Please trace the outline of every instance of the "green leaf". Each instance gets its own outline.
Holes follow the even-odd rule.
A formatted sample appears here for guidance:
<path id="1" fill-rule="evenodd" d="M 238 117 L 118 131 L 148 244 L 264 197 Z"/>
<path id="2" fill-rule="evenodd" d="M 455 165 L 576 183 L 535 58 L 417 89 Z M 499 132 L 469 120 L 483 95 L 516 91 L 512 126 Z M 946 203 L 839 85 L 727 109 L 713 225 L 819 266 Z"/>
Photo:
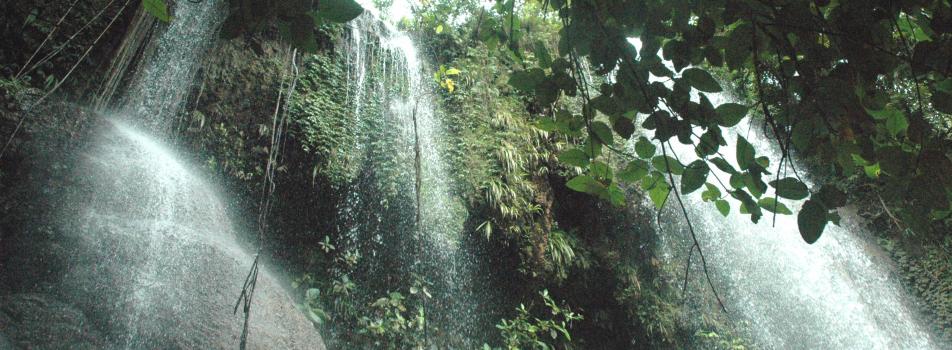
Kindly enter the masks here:
<path id="1" fill-rule="evenodd" d="M 164 0 L 142 0 L 142 6 L 145 11 L 161 21 L 167 23 L 171 21 L 171 17 L 168 11 L 168 7 Z"/>
<path id="2" fill-rule="evenodd" d="M 684 173 L 681 177 L 682 194 L 688 194 L 700 189 L 704 185 L 710 170 L 705 161 L 701 160 L 696 160 L 690 164 L 685 168 Z"/>
<path id="3" fill-rule="evenodd" d="M 594 138 L 589 138 L 578 148 L 585 152 L 591 159 L 597 158 L 601 154 L 603 146 L 601 142 Z"/>
<path id="4" fill-rule="evenodd" d="M 710 183 L 706 183 L 706 190 L 702 194 L 702 201 L 715 201 L 721 198 L 721 194 L 720 189 Z"/>
<path id="5" fill-rule="evenodd" d="M 637 155 L 641 158 L 645 159 L 649 159 L 654 156 L 656 151 L 657 147 L 653 144 L 645 137 L 640 137 L 636 143 L 635 148 Z"/>
<path id="6" fill-rule="evenodd" d="M 691 86 L 700 91 L 712 93 L 721 92 L 722 89 L 718 82 L 705 70 L 698 68 L 690 68 L 682 72 L 682 76 Z"/>
<path id="7" fill-rule="evenodd" d="M 721 128 L 712 127 L 700 137 L 699 141 L 695 147 L 695 152 L 699 158 L 706 158 L 717 153 L 720 147 L 725 143 L 721 134 Z"/>
<path id="8" fill-rule="evenodd" d="M 594 134 L 599 140 L 601 142 L 606 145 L 613 145 L 613 134 L 611 129 L 604 122 L 598 121 L 592 121 L 591 124 L 591 130 Z"/>
<path id="9" fill-rule="evenodd" d="M 807 198 L 809 195 L 809 191 L 806 185 L 796 178 L 788 177 L 779 180 L 770 182 L 770 186 L 774 188 L 778 196 L 783 198 L 795 200 L 801 200 Z"/>
<path id="10" fill-rule="evenodd" d="M 710 160 L 717 168 L 726 173 L 731 174 L 737 174 L 738 171 L 724 159 L 719 157 L 717 157 Z"/>
<path id="11" fill-rule="evenodd" d="M 715 205 L 718 210 L 722 215 L 726 217 L 729 214 L 730 210 L 730 204 L 725 200 L 717 200 L 716 202 L 715 200 Z"/>
<path id="12" fill-rule="evenodd" d="M 750 144 L 743 136 L 738 136 L 736 148 L 736 156 L 738 164 L 741 170 L 746 170 L 757 164 L 756 163 L 755 156 L 755 151 L 752 144 Z"/>
<path id="13" fill-rule="evenodd" d="M 904 132 L 905 132 L 909 125 L 909 123 L 905 115 L 901 112 L 897 112 L 890 115 L 886 120 L 886 127 L 890 134 L 895 137 Z"/>
<path id="14" fill-rule="evenodd" d="M 741 202 L 741 206 L 739 211 L 743 214 L 750 214 L 752 222 L 757 223 L 763 215 L 761 209 L 757 203 L 748 193 L 742 190 L 731 191 L 730 193 L 733 197 Z"/>
<path id="15" fill-rule="evenodd" d="M 444 29 L 443 24 L 439 25 L 435 28 L 435 32 L 438 34 L 442 33 Z"/>
<path id="16" fill-rule="evenodd" d="M 649 192 L 649 196 L 656 208 L 660 210 L 663 206 L 666 201 L 668 196 L 670 192 L 670 187 L 663 179 L 655 185 Z"/>
<path id="17" fill-rule="evenodd" d="M 893 116 L 897 114 L 903 114 L 894 108 L 888 106 L 880 110 L 876 110 L 867 108 L 865 109 L 868 114 L 877 120 L 887 120 Z"/>
<path id="18" fill-rule="evenodd" d="M 647 162 L 643 160 L 637 159 L 628 163 L 625 169 L 621 170 L 617 175 L 617 178 L 622 181 L 633 183 L 639 181 L 647 175 L 649 170 Z"/>
<path id="19" fill-rule="evenodd" d="M 613 124 L 613 130 L 625 140 L 629 139 L 635 130 L 632 120 L 623 117 L 621 118 L 617 118 Z"/>
<path id="20" fill-rule="evenodd" d="M 801 235 L 805 242 L 812 244 L 818 240 L 822 233 L 828 221 L 827 210 L 822 204 L 811 199 L 805 202 L 798 215 L 798 227 Z"/>
<path id="21" fill-rule="evenodd" d="M 607 200 L 615 206 L 618 207 L 624 206 L 626 198 L 624 193 L 618 185 L 614 184 L 608 187 L 607 196 Z"/>
<path id="22" fill-rule="evenodd" d="M 326 20 L 339 23 L 344 23 L 352 20 L 361 15 L 364 10 L 355 0 L 321 0 L 317 2 L 317 10 L 319 15 Z"/>
<path id="23" fill-rule="evenodd" d="M 718 106 L 715 110 L 717 117 L 718 124 L 725 127 L 731 127 L 737 125 L 747 114 L 749 110 L 747 106 L 735 103 L 726 103 Z"/>
<path id="24" fill-rule="evenodd" d="M 458 69 L 454 68 L 450 68 L 446 70 L 445 75 L 458 75 L 462 72 Z"/>
<path id="25" fill-rule="evenodd" d="M 528 93 L 534 92 L 536 88 L 545 78 L 545 72 L 540 68 L 533 68 L 528 70 L 513 72 L 509 79 L 508 84 L 521 92 Z"/>
<path id="26" fill-rule="evenodd" d="M 880 165 L 878 162 L 870 165 L 863 166 L 864 170 L 864 172 L 868 177 L 872 179 L 876 179 L 880 177 L 881 171 Z"/>
<path id="27" fill-rule="evenodd" d="M 558 156 L 559 160 L 563 163 L 571 166 L 580 167 L 584 167 L 588 166 L 589 162 L 589 157 L 584 151 L 577 149 L 571 149 L 563 152 Z"/>
<path id="28" fill-rule="evenodd" d="M 659 155 L 652 159 L 652 164 L 654 168 L 662 172 L 667 172 L 670 167 L 670 172 L 675 175 L 682 175 L 684 171 L 684 166 L 680 162 L 673 158 L 669 156 L 663 156 Z"/>
<path id="29" fill-rule="evenodd" d="M 610 183 L 613 176 L 611 167 L 604 163 L 599 161 L 594 161 L 589 165 L 590 173 L 598 179 Z"/>
<path id="30" fill-rule="evenodd" d="M 767 185 L 761 179 L 761 174 L 758 172 L 747 172 L 743 177 L 743 181 L 745 186 L 750 192 L 754 196 L 758 198 L 762 196 L 767 190 Z"/>
<path id="31" fill-rule="evenodd" d="M 598 195 L 605 190 L 605 186 L 597 181 L 593 177 L 586 175 L 580 175 L 567 182 L 566 186 L 569 188 L 578 192 L 593 194 Z"/>
<path id="32" fill-rule="evenodd" d="M 792 215 L 792 211 L 782 203 L 778 202 L 772 197 L 766 197 L 759 200 L 758 203 L 760 207 L 770 212 L 782 215 Z"/>

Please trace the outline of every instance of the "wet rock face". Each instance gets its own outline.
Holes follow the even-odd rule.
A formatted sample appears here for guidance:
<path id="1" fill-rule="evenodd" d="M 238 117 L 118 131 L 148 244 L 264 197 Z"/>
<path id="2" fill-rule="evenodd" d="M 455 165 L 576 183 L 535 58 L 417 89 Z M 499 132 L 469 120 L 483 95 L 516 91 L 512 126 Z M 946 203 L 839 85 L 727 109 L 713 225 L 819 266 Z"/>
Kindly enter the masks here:
<path id="1" fill-rule="evenodd" d="M 52 349 L 61 348 L 82 349 L 94 349 L 106 347 L 103 335 L 93 327 L 83 312 L 73 306 L 56 299 L 53 295 L 31 293 L 0 296 L 0 350 L 17 348 L 36 349 Z"/>
<path id="2" fill-rule="evenodd" d="M 233 308 L 254 257 L 240 246 L 224 206 L 216 199 L 218 190 L 204 183 L 170 151 L 144 134 L 96 117 L 83 141 L 61 152 L 60 172 L 42 172 L 49 164 L 33 164 L 34 175 L 50 179 L 29 178 L 37 183 L 58 183 L 50 193 L 33 197 L 26 192 L 18 200 L 42 202 L 34 216 L 18 221 L 19 225 L 5 225 L 0 247 L 0 282 L 0 350 L 6 341 L 12 348 L 97 348 L 237 349 L 244 322 L 243 313 L 233 314 Z M 322 338 L 300 311 L 266 264 L 260 273 L 251 308 L 247 349 L 324 349 Z"/>

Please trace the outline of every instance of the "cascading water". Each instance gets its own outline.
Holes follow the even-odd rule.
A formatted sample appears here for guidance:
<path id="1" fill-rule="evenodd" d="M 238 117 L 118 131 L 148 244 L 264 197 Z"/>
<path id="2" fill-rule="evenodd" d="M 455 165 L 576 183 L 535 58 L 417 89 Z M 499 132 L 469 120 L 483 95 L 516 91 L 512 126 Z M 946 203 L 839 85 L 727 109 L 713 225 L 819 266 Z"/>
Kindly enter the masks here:
<path id="1" fill-rule="evenodd" d="M 111 344 L 121 348 L 237 348 L 245 319 L 241 313 L 233 316 L 232 311 L 250 264 L 255 258 L 240 246 L 224 206 L 218 201 L 216 189 L 206 183 L 159 140 L 150 135 L 164 135 L 171 129 L 207 45 L 211 42 L 223 14 L 222 1 L 207 0 L 202 2 L 178 1 L 173 22 L 149 43 L 144 61 L 118 111 L 83 152 L 74 173 L 75 182 L 67 194 L 61 216 L 61 226 L 78 244 L 62 283 L 72 293 L 71 300 L 89 313 L 101 316 Z M 289 349 L 324 348 L 323 343 L 311 324 L 296 308 L 275 276 L 262 267 L 251 306 L 252 316 L 247 326 L 249 349 L 285 348 Z"/>
<path id="2" fill-rule="evenodd" d="M 357 130 L 355 150 L 360 159 L 354 161 L 360 169 L 344 205 L 339 212 L 347 238 L 346 249 L 358 249 L 366 269 L 389 274 L 400 273 L 406 285 L 417 279 L 430 284 L 431 298 L 425 302 L 429 341 L 442 347 L 469 348 L 481 345 L 483 339 L 478 336 L 481 306 L 473 277 L 473 257 L 464 241 L 463 226 L 467 214 L 459 199 L 453 196 L 451 181 L 441 154 L 442 146 L 437 141 L 443 133 L 427 83 L 428 76 L 412 39 L 392 26 L 371 10 L 351 22 L 350 36 L 344 42 L 349 74 L 348 92 L 355 114 L 353 121 Z M 422 186 L 420 190 L 420 227 L 414 222 L 417 203 L 413 196 L 418 169 Z M 379 297 L 392 290 L 393 285 L 380 284 L 368 292 Z M 417 145 L 420 151 L 420 169 L 415 167 Z M 374 279 L 374 271 L 365 271 L 366 279 Z M 376 110 L 380 115 L 365 116 Z M 371 5 L 364 2 L 365 8 L 372 9 Z"/>
<path id="3" fill-rule="evenodd" d="M 198 67 L 198 60 L 216 36 L 216 31 L 223 17 L 222 1 L 211 1 L 195 2 L 187 1 L 177 6 L 174 19 L 166 30 L 148 44 L 145 50 L 151 54 L 143 63 L 134 78 L 122 102 L 121 113 L 135 119 L 135 124 L 147 127 L 157 132 L 167 130 L 172 126 L 172 118 L 179 110 Z"/>
<path id="4" fill-rule="evenodd" d="M 728 217 L 723 217 L 711 203 L 704 203 L 699 192 L 684 196 L 685 205 L 712 273 L 713 282 L 733 319 L 762 347 L 772 349 L 936 349 L 930 333 L 921 326 L 897 277 L 887 269 L 888 258 L 880 255 L 864 236 L 868 236 L 854 215 L 844 215 L 842 226 L 828 225 L 820 240 L 812 245 L 802 242 L 795 216 L 778 215 L 774 224 L 772 214 L 767 211 L 758 224 L 752 223 L 748 215 L 740 215 L 735 201 Z M 691 245 L 684 219 L 678 210 L 666 210 L 661 221 L 667 260 L 683 262 Z M 747 130 L 739 126 L 725 132 L 726 146 L 722 146 L 720 154 L 732 164 L 736 164 L 734 151 L 738 134 L 753 143 L 758 156 L 766 156 L 776 163 L 780 158 L 780 153 L 771 139 L 760 134 L 749 120 Z M 680 144 L 672 140 L 673 153 L 686 165 L 696 159 L 693 146 Z M 695 252 L 690 288 L 695 291 L 708 288 Z M 714 104 L 728 102 L 724 96 L 708 95 Z M 725 180 L 730 176 L 714 168 L 711 173 Z M 797 167 L 800 176 L 806 176 L 804 168 Z M 786 203 L 795 213 L 799 207 Z M 677 206 L 677 202 L 669 201 L 668 206 Z M 804 179 L 810 187 L 809 177 Z"/>
<path id="5" fill-rule="evenodd" d="M 200 179 L 169 150 L 145 134 L 116 121 L 101 132 L 75 173 L 75 189 L 65 201 L 73 206 L 63 212 L 62 227 L 73 235 L 78 243 L 63 285 L 83 308 L 107 316 L 107 327 L 112 342 L 123 348 L 236 348 L 242 329 L 243 316 L 230 313 L 242 281 L 253 257 L 238 245 L 224 206 L 217 199 L 216 191 Z M 312 325 L 300 313 L 272 274 L 264 268 L 260 274 L 252 308 L 248 348 L 324 348 Z"/>

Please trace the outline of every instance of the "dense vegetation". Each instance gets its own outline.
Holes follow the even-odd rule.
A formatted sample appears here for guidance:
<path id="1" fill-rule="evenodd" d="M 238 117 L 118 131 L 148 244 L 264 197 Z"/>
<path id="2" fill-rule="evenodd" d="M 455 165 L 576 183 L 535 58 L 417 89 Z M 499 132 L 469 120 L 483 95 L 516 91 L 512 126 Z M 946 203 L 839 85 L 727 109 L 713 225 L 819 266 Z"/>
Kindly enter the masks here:
<path id="1" fill-rule="evenodd" d="M 495 262 L 485 272 L 500 294 L 484 347 L 509 349 L 658 348 L 756 348 L 727 317 L 712 285 L 693 306 L 681 289 L 683 263 L 661 263 L 653 221 L 656 212 L 672 206 L 692 225 L 681 197 L 697 191 L 724 215 L 747 215 L 754 223 L 772 215 L 796 215 L 803 241 L 817 243 L 828 224 L 839 224 L 838 208 L 858 203 L 874 224 L 878 236 L 944 336 L 950 337 L 949 254 L 952 214 L 952 4 L 947 0 L 871 1 L 847 0 L 498 0 L 488 5 L 475 0 L 425 0 L 399 25 L 423 46 L 433 78 L 429 83 L 449 132 L 444 140 L 454 184 L 470 216 L 464 228 L 485 260 Z M 282 90 L 287 46 L 304 53 L 288 110 L 290 143 L 279 175 L 273 220 L 265 245 L 279 262 L 289 265 L 302 309 L 329 338 L 329 344 L 357 348 L 421 348 L 431 340 L 425 305 L 432 298 L 426 276 L 381 272 L 400 255 L 412 254 L 413 239 L 387 236 L 386 241 L 407 240 L 371 267 L 365 262 L 368 247 L 349 246 L 334 206 L 365 180 L 381 184 L 380 202 L 363 209 L 368 217 L 412 228 L 412 218 L 391 208 L 414 200 L 385 145 L 365 151 L 382 167 L 371 174 L 362 173 L 351 146 L 361 138 L 384 141 L 390 129 L 378 119 L 365 118 L 381 135 L 360 135 L 348 116 L 346 56 L 337 45 L 347 35 L 343 25 L 364 11 L 352 0 L 292 1 L 232 0 L 221 32 L 222 42 L 208 58 L 179 133 L 198 163 L 224 176 L 243 202 L 235 206 L 253 212 L 266 171 L 271 90 Z M 20 74 L 28 55 L 10 47 L 37 47 L 56 19 L 47 4 L 30 13 L 10 4 L 2 39 L 1 129 L 5 144 L 0 166 L 4 202 L 26 201 L 32 194 L 14 187 L 31 163 L 31 144 L 46 124 L 29 120 L 19 136 L 23 95 L 38 97 L 61 88 L 62 99 L 94 98 L 78 77 L 68 81 L 71 63 L 83 64 L 78 76 L 93 79 L 98 61 L 109 61 L 110 50 L 83 52 L 99 38 L 81 36 L 58 57 Z M 757 126 L 781 152 L 778 160 L 757 153 L 748 139 L 725 140 L 726 130 L 744 121 Z M 174 21 L 174 2 L 142 0 L 143 9 L 162 22 Z M 696 159 L 687 162 L 672 155 L 673 143 L 693 146 Z M 368 102 L 363 113 L 378 116 L 382 107 Z M 131 16 L 105 5 L 123 24 Z M 692 249 L 705 265 L 701 245 L 695 237 Z M 793 160 L 817 176 L 809 182 Z M 74 133 L 80 128 L 58 124 L 54 129 Z M 98 16 L 87 8 L 80 8 L 83 18 Z M 376 72 L 369 72 L 370 81 L 386 81 Z M 716 94 L 732 98 L 715 106 Z M 4 221 L 4 228 L 19 225 L 21 220 Z M 83 25 L 66 21 L 68 32 Z M 13 23 L 29 29 L 21 37 Z"/>

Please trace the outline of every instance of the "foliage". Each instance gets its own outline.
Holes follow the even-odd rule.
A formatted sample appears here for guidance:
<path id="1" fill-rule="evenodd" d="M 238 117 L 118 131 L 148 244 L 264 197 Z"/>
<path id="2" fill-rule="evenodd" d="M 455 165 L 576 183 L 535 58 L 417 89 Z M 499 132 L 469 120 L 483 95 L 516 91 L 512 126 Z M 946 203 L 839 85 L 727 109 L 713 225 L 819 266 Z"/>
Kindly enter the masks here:
<path id="1" fill-rule="evenodd" d="M 312 181 L 320 176 L 328 179 L 331 183 L 344 185 L 354 178 L 356 170 L 356 152 L 345 151 L 357 142 L 357 130 L 354 126 L 349 115 L 353 109 L 348 102 L 346 82 L 346 72 L 342 56 L 329 55 L 311 55 L 304 60 L 302 67 L 302 75 L 299 80 L 296 93 L 292 96 L 290 112 L 293 117 L 290 121 L 296 126 L 295 130 L 304 150 L 315 155 L 311 176 Z"/>
<path id="2" fill-rule="evenodd" d="M 510 67 L 551 63 L 560 25 L 545 18 L 537 3 L 517 4 L 515 23 L 524 30 L 522 43 L 533 49 L 514 56 L 504 42 L 480 40 L 486 29 L 508 31 L 510 5 L 498 5 L 491 7 L 473 6 L 473 0 L 427 1 L 416 15 L 417 22 L 404 24 L 419 35 L 438 65 L 457 68 L 461 71 L 453 93 L 441 92 L 441 107 L 452 133 L 448 139 L 453 174 L 471 205 L 470 213 L 475 219 L 476 233 L 490 242 L 499 242 L 496 250 L 517 249 L 519 270 L 529 281 L 516 280 L 507 290 L 520 290 L 522 284 L 559 289 L 574 294 L 573 306 L 591 301 L 593 288 L 605 290 L 603 302 L 586 305 L 586 319 L 574 337 L 580 346 L 607 347 L 631 343 L 633 337 L 646 337 L 637 341 L 657 346 L 688 345 L 695 328 L 686 329 L 679 319 L 683 309 L 673 300 L 678 296 L 668 292 L 664 279 L 651 276 L 659 265 L 647 265 L 652 259 L 634 259 L 643 264 L 645 285 L 636 274 L 620 273 L 628 264 L 616 260 L 627 260 L 638 253 L 624 250 L 625 245 L 642 246 L 641 252 L 651 251 L 649 224 L 625 230 L 616 237 L 598 224 L 611 225 L 603 221 L 622 210 L 582 201 L 585 211 L 571 210 L 561 215 L 554 210 L 555 206 L 575 207 L 580 199 L 558 188 L 592 164 L 586 147 L 566 147 L 566 143 L 582 143 L 584 134 L 570 135 L 558 129 L 554 119 L 544 115 L 550 106 L 541 106 L 535 98 L 509 85 Z M 578 100 L 563 98 L 553 104 L 563 117 L 582 108 Z M 643 167 L 633 166 L 614 172 L 619 177 L 637 176 L 651 167 L 646 163 Z M 646 138 L 640 149 L 650 160 L 662 152 Z M 738 108 L 728 106 L 724 118 L 737 118 Z M 607 156 L 597 160 L 601 165 L 614 164 L 614 160 Z M 622 226 L 641 221 L 628 217 Z M 576 222 L 581 217 L 591 217 L 591 221 Z"/>
<path id="3" fill-rule="evenodd" d="M 564 280 L 569 277 L 568 273 L 570 268 L 577 267 L 582 270 L 588 269 L 591 264 L 591 259 L 579 244 L 575 235 L 559 230 L 554 230 L 549 234 L 548 241 L 548 246 L 546 250 L 546 254 L 547 261 L 551 263 L 552 268 L 555 272 L 555 276 L 557 280 Z"/>
<path id="4" fill-rule="evenodd" d="M 701 340 L 700 344 L 706 348 L 713 349 L 736 350 L 746 350 L 747 348 L 744 344 L 743 339 L 723 336 L 713 331 L 705 331 L 699 330 L 695 333 L 695 337 Z"/>
<path id="5" fill-rule="evenodd" d="M 546 52 L 552 62 L 518 61 L 509 83 L 544 107 L 548 121 L 539 124 L 544 130 L 582 137 L 587 161 L 572 157 L 568 165 L 587 164 L 585 173 L 570 182 L 570 187 L 620 204 L 619 185 L 640 183 L 659 207 L 667 202 L 668 194 L 679 195 L 672 175 L 677 175 L 681 165 L 665 157 L 651 159 L 619 149 L 615 134 L 626 140 L 635 133 L 637 116 L 647 116 L 639 126 L 652 131 L 664 157 L 669 151 L 672 140 L 693 146 L 700 160 L 679 187 L 684 192 L 694 191 L 717 174 L 702 170 L 714 166 L 732 179 L 728 184 L 713 178 L 724 198 L 712 201 L 723 213 L 733 200 L 753 222 L 761 219 L 765 210 L 786 215 L 780 200 L 801 201 L 803 184 L 789 159 L 793 150 L 825 159 L 840 173 L 864 172 L 882 178 L 903 205 L 902 217 L 923 227 L 925 218 L 941 219 L 949 215 L 952 185 L 947 175 L 952 169 L 945 137 L 931 130 L 948 124 L 951 80 L 946 58 L 952 50 L 952 10 L 948 1 L 788 1 L 732 0 L 706 1 L 582 0 L 578 1 L 544 1 L 546 13 L 556 13 L 561 24 L 557 54 Z M 758 156 L 745 140 L 738 138 L 736 165 L 724 160 L 721 147 L 727 145 L 722 128 L 733 126 L 751 111 L 762 120 L 782 154 L 778 161 Z M 834 210 L 844 204 L 837 188 L 823 185 L 809 196 L 797 216 L 802 236 L 812 244 L 830 221 L 837 222 Z M 503 41 L 517 59 L 536 50 L 518 32 L 518 19 L 488 27 L 493 33 L 481 33 L 480 40 L 490 45 Z M 712 104 L 713 94 L 724 90 L 717 76 L 738 76 L 738 83 L 750 92 L 751 103 Z M 602 169 L 609 154 L 629 160 L 614 171 L 631 167 L 648 169 L 619 177 Z M 586 104 L 580 114 L 551 105 L 561 96 L 582 96 Z M 604 82 L 599 85 L 587 77 L 582 58 Z M 496 7 L 514 9 L 514 1 L 499 1 Z M 772 195 L 768 193 L 768 181 L 780 186 Z M 640 50 L 630 44 L 628 38 L 639 38 Z M 854 163 L 854 155 L 867 161 Z"/>
<path id="6" fill-rule="evenodd" d="M 540 350 L 557 349 L 557 344 L 563 344 L 562 348 L 566 348 L 565 344 L 569 344 L 572 339 L 569 332 L 572 322 L 582 320 L 582 315 L 575 313 L 566 306 L 560 306 L 552 299 L 547 290 L 543 290 L 539 293 L 545 305 L 544 313 L 551 318 L 541 319 L 533 317 L 528 309 L 522 303 L 516 310 L 518 314 L 515 319 L 504 319 L 496 326 L 500 331 L 505 344 L 505 348 L 510 350 L 521 349 L 536 349 Z"/>
<path id="7" fill-rule="evenodd" d="M 651 340 L 659 344 L 676 344 L 679 328 L 677 318 L 680 311 L 679 307 L 670 301 L 672 297 L 658 278 L 640 278 L 639 273 L 639 268 L 626 266 L 618 269 L 618 278 L 623 282 L 615 292 L 615 298 L 628 309 L 628 314 L 644 327 L 645 331 Z"/>
<path id="8" fill-rule="evenodd" d="M 301 308 L 316 325 L 327 327 L 330 331 L 329 335 L 336 335 L 328 341 L 338 342 L 350 347 L 368 347 L 392 349 L 421 349 L 425 341 L 423 326 L 427 323 L 424 306 L 425 300 L 431 298 L 427 285 L 421 278 L 416 278 L 412 286 L 408 288 L 408 295 L 395 291 L 386 293 L 384 296 L 373 299 L 365 299 L 366 291 L 348 276 L 359 267 L 361 257 L 357 250 L 340 251 L 329 237 L 325 236 L 324 240 L 319 243 L 320 251 L 317 256 L 328 262 L 325 266 L 328 273 L 339 275 L 327 282 L 308 273 L 292 282 L 292 288 L 304 290 L 304 302 Z M 330 292 L 321 293 L 322 288 Z"/>
<path id="9" fill-rule="evenodd" d="M 363 8 L 353 0 L 332 0 L 310 1 L 303 0 L 285 1 L 259 0 L 231 0 L 231 10 L 222 27 L 221 35 L 225 38 L 233 38 L 248 32 L 254 32 L 264 30 L 276 22 L 283 39 L 295 47 L 305 52 L 316 52 L 317 48 L 314 33 L 315 27 L 325 23 L 345 23 L 357 17 L 363 12 Z"/>
<path id="10" fill-rule="evenodd" d="M 164 0 L 142 0 L 142 6 L 145 11 L 161 21 L 166 22 L 171 22 L 171 17 L 168 10 L 168 7 Z"/>
<path id="11" fill-rule="evenodd" d="M 439 71 L 434 73 L 434 80 L 439 84 L 441 88 L 445 89 L 449 93 L 454 93 L 456 84 L 453 78 L 461 74 L 461 70 L 454 68 L 447 68 L 441 64 Z M 442 28 L 437 31 L 442 32 Z"/>
<path id="12" fill-rule="evenodd" d="M 922 310 L 933 317 L 933 326 L 946 341 L 952 340 L 952 301 L 948 292 L 952 287 L 952 259 L 952 238 L 947 237 L 940 241 L 930 242 L 924 242 L 911 246 L 890 238 L 880 238 L 879 242 L 897 263 L 902 272 L 902 277 L 909 289 L 921 297 L 924 303 Z"/>
<path id="13" fill-rule="evenodd" d="M 358 322 L 363 328 L 360 332 L 368 335 L 374 339 L 373 344 L 378 347 L 390 349 L 423 349 L 425 340 L 423 336 L 424 326 L 426 322 L 425 311 L 421 304 L 413 308 L 408 308 L 404 295 L 398 292 L 391 292 L 387 296 L 379 298 L 370 305 L 372 312 L 370 316 L 362 316 Z"/>

